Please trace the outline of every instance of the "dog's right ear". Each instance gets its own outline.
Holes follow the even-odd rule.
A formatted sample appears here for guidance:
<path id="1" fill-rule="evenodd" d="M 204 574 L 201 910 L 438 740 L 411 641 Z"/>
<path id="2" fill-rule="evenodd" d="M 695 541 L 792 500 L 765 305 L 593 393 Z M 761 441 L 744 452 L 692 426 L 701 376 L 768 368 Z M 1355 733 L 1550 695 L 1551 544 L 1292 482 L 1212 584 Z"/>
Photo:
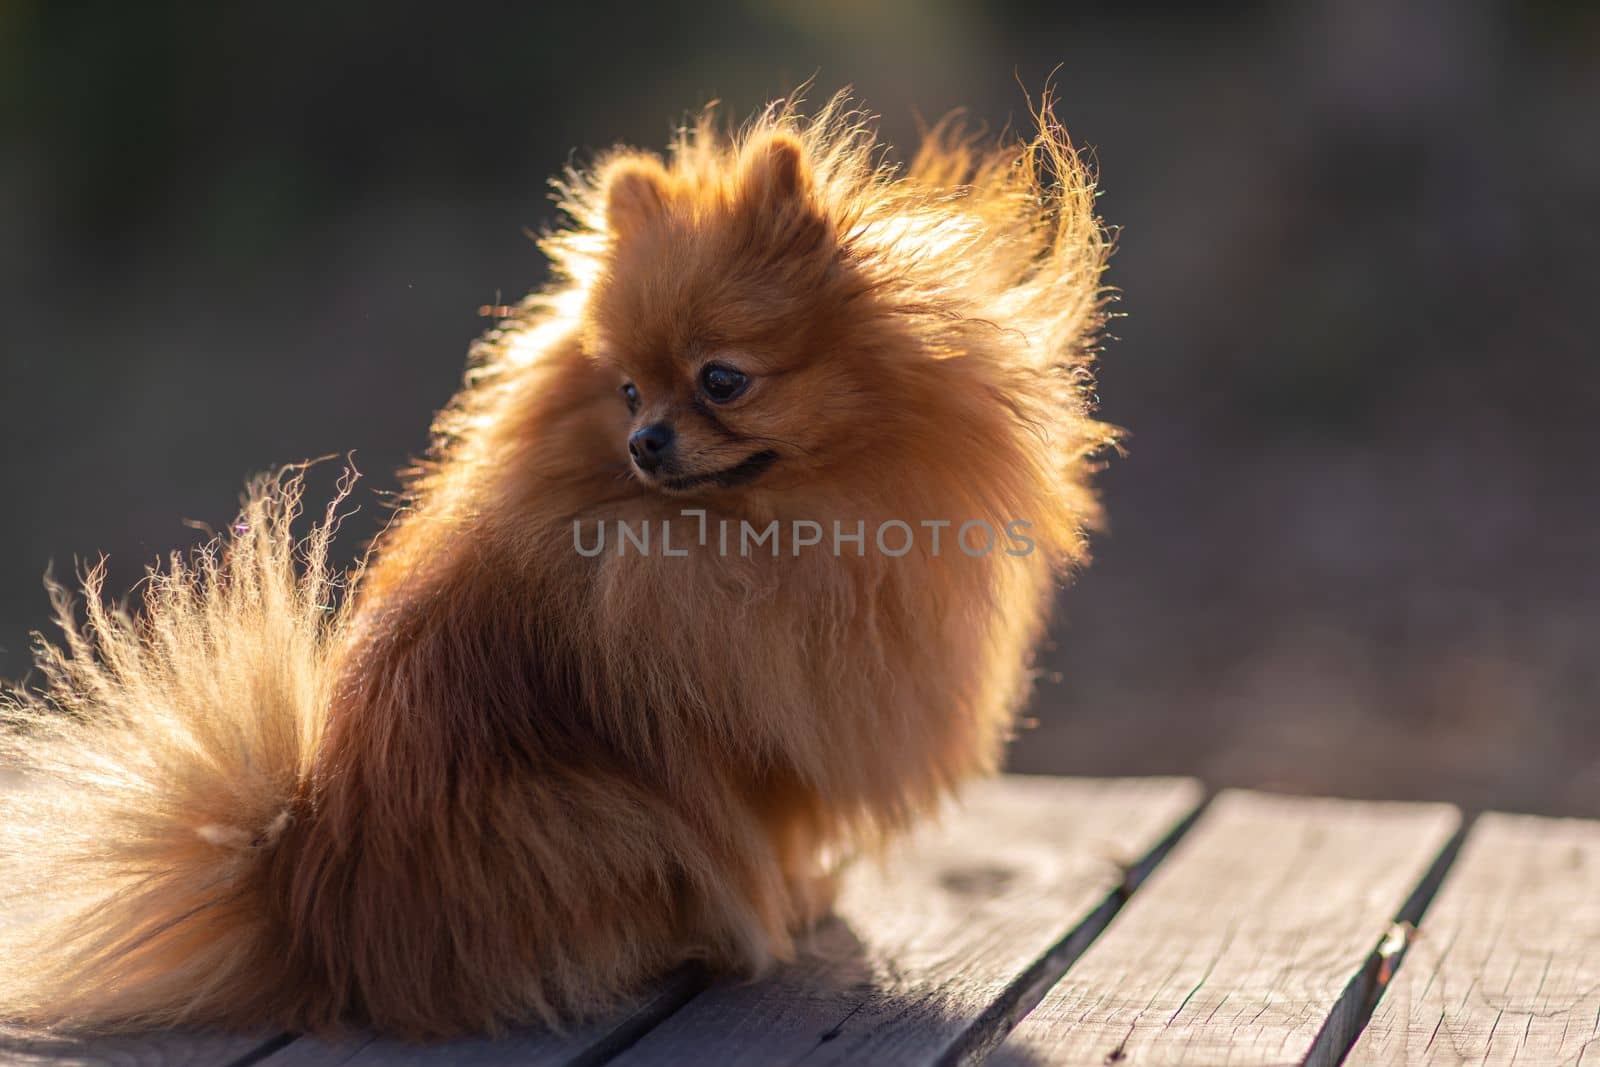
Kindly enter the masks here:
<path id="1" fill-rule="evenodd" d="M 607 230 L 615 236 L 625 236 L 637 232 L 662 215 L 671 193 L 671 179 L 659 162 L 652 158 L 640 155 L 622 157 L 608 167 L 604 181 L 605 221 Z"/>
<path id="2" fill-rule="evenodd" d="M 795 135 L 784 130 L 767 134 L 752 142 L 745 150 L 742 182 L 747 198 L 769 211 L 802 210 L 810 209 L 814 181 L 803 144 Z"/>

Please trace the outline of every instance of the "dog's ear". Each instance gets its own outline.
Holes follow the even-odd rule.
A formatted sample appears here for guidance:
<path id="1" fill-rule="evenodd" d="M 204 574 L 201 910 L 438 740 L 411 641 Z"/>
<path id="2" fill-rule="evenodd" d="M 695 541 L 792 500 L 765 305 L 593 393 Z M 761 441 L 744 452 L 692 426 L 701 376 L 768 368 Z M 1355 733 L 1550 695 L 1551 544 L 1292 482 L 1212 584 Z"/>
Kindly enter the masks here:
<path id="1" fill-rule="evenodd" d="M 804 146 L 798 138 L 788 132 L 777 132 L 760 136 L 745 147 L 740 187 L 747 201 L 769 210 L 788 208 L 815 211 L 813 198 L 814 182 Z"/>
<path id="2" fill-rule="evenodd" d="M 656 219 L 663 213 L 671 194 L 671 179 L 659 162 L 647 156 L 624 156 L 610 165 L 605 174 L 604 193 L 606 227 L 613 235 L 624 236 L 636 232 Z"/>

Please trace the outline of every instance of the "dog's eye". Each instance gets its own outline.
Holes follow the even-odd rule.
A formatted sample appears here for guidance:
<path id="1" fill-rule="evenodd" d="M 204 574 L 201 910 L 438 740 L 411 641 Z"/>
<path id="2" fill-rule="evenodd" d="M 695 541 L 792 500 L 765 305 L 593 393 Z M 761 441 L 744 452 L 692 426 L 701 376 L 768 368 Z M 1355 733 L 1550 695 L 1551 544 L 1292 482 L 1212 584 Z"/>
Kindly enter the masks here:
<path id="1" fill-rule="evenodd" d="M 636 386 L 632 383 L 626 383 L 619 390 L 625 401 L 630 413 L 637 413 L 640 402 L 640 395 Z"/>
<path id="2" fill-rule="evenodd" d="M 701 386 L 706 395 L 715 402 L 722 403 L 732 400 L 739 395 L 747 388 L 749 380 L 748 376 L 739 371 L 721 364 L 712 363 L 707 365 L 701 372 Z"/>

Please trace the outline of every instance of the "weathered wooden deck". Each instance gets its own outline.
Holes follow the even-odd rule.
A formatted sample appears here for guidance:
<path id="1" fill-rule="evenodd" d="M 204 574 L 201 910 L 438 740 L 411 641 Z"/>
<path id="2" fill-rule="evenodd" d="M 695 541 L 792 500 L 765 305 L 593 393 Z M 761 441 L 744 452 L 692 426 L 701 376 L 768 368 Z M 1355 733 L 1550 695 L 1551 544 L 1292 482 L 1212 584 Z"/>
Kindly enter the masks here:
<path id="1" fill-rule="evenodd" d="M 1210 801 L 1192 781 L 1010 778 L 973 787 L 963 808 L 904 847 L 888 870 L 853 871 L 835 918 L 818 931 L 807 958 L 757 983 L 679 974 L 628 1014 L 560 1037 L 538 1032 L 424 1048 L 366 1039 L 333 1044 L 280 1034 L 255 1039 L 192 1035 L 9 1044 L 0 1053 L 8 1062 L 108 1064 L 260 1064 L 264 1067 L 499 1065 L 866 1063 L 1138 1064 L 1576 1064 L 1600 1061 L 1600 823 L 1485 814 L 1464 831 L 1459 813 L 1447 805 L 1352 802 L 1225 792 Z"/>

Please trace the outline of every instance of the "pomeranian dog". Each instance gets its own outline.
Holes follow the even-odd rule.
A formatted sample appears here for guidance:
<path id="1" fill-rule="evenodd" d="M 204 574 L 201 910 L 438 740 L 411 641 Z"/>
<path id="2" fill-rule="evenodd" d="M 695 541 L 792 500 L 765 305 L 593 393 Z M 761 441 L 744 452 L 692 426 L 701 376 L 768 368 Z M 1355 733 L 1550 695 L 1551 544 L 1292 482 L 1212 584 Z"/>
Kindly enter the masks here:
<path id="1" fill-rule="evenodd" d="M 8 692 L 2 757 L 26 783 L 4 795 L 0 1016 L 14 1025 L 87 1029 L 199 1026 L 326 1032 L 358 1027 L 421 1040 L 593 1016 L 688 959 L 747 975 L 795 954 L 797 934 L 828 909 L 840 863 L 874 849 L 969 778 L 995 769 L 1058 581 L 1083 561 L 1098 512 L 1089 478 L 1113 431 L 1092 418 L 1090 367 L 1103 314 L 1107 237 L 1095 214 L 1091 175 L 1043 104 L 1033 137 L 991 149 L 942 123 L 903 169 L 889 164 L 864 117 L 839 98 L 808 120 L 783 101 L 729 135 L 708 112 L 662 155 L 618 148 L 556 184 L 568 222 L 543 241 L 554 276 L 478 343 L 462 390 L 436 420 L 431 457 L 409 476 L 405 502 L 360 569 L 341 578 L 328 563 L 334 511 L 303 540 L 290 530 L 303 494 L 296 474 L 256 482 L 236 523 L 213 546 L 153 571 L 137 615 L 102 601 L 100 574 L 86 576 L 87 619 L 55 588 L 63 647 L 39 644 L 40 689 Z"/>

